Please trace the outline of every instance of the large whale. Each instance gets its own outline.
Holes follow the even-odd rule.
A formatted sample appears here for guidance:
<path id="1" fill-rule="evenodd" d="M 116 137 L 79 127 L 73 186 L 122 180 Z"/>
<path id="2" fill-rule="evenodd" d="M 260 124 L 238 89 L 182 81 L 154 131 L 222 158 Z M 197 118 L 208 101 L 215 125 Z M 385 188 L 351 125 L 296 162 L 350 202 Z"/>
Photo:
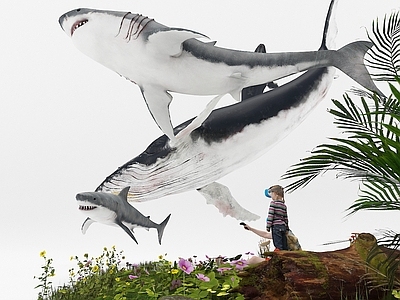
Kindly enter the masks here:
<path id="1" fill-rule="evenodd" d="M 170 28 L 142 15 L 127 12 L 99 10 L 79 7 L 64 14 L 59 19 L 60 25 L 78 49 L 93 59 L 138 85 L 153 118 L 160 128 L 171 140 L 176 141 L 170 117 L 169 108 L 172 98 L 169 92 L 197 95 L 216 95 L 202 113 L 180 134 L 181 138 L 189 134 L 205 120 L 223 95 L 229 93 L 238 101 L 240 97 L 240 93 L 243 88 L 268 82 L 302 71 L 318 67 L 335 66 L 367 89 L 382 94 L 372 81 L 364 63 L 364 54 L 373 45 L 369 41 L 359 41 L 349 44 L 338 50 L 323 49 L 319 51 L 276 53 L 257 53 L 233 50 L 217 47 L 213 43 L 200 41 L 199 38 L 207 38 L 203 34 L 190 30 L 179 28 Z"/>
<path id="2" fill-rule="evenodd" d="M 122 188 L 129 185 L 130 189 L 128 196 L 129 201 L 145 201 L 160 198 L 164 196 L 192 190 L 197 190 L 206 198 L 207 202 L 213 204 L 225 215 L 229 215 L 240 220 L 254 220 L 260 217 L 240 206 L 231 194 L 228 187 L 216 182 L 216 180 L 263 155 L 269 148 L 282 139 L 300 123 L 307 115 L 325 96 L 332 82 L 335 71 L 334 67 L 324 67 L 308 71 L 291 82 L 264 93 L 263 86 L 247 88 L 242 92 L 244 100 L 233 105 L 214 110 L 205 122 L 178 143 L 171 145 L 167 136 L 163 135 L 151 143 L 145 151 L 120 167 L 103 181 L 96 190 L 116 193 Z M 336 30 L 329 13 L 325 25 L 322 44 L 319 51 L 326 51 L 327 46 L 332 47 Z M 191 123 L 191 119 L 175 128 L 175 133 L 182 131 Z M 329 12 L 331 12 L 334 5 L 333 0 Z"/>

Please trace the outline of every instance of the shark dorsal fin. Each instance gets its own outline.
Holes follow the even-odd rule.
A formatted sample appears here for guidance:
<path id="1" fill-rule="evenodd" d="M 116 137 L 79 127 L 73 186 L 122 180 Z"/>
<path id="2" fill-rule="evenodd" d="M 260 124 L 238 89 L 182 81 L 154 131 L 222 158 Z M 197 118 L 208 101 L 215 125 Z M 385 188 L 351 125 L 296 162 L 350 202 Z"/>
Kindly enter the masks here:
<path id="1" fill-rule="evenodd" d="M 119 194 L 120 197 L 127 201 L 128 194 L 129 192 L 130 186 L 125 187 L 124 190 L 123 188 Z"/>

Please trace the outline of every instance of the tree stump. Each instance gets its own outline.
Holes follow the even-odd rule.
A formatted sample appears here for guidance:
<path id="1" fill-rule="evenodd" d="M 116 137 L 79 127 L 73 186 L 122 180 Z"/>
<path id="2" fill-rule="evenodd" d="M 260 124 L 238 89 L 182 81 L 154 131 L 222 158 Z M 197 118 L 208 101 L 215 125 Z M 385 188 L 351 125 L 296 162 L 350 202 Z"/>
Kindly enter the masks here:
<path id="1" fill-rule="evenodd" d="M 244 295 L 246 299 L 253 299 L 257 300 L 270 299 L 279 300 L 294 299 L 298 300 L 303 299 L 323 300 L 332 299 L 336 300 L 345 299 L 382 299 L 383 293 L 376 288 L 369 291 L 366 276 L 368 270 L 365 263 L 366 259 L 365 255 L 372 246 L 377 244 L 374 236 L 368 233 L 358 234 L 357 238 L 347 249 L 325 252 L 290 251 L 270 252 L 272 258 L 244 271 L 241 275 L 242 279 L 238 291 Z"/>

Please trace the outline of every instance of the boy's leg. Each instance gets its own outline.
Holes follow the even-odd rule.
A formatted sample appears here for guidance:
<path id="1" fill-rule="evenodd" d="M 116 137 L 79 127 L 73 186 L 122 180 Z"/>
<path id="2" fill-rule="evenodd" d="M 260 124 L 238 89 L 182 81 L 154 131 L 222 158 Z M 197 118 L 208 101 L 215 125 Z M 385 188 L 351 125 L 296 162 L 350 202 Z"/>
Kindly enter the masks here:
<path id="1" fill-rule="evenodd" d="M 283 250 L 283 243 L 281 230 L 279 225 L 275 225 L 273 226 L 272 227 L 272 231 L 273 243 L 276 249 Z"/>
<path id="2" fill-rule="evenodd" d="M 288 250 L 287 240 L 286 235 L 286 226 L 284 225 L 274 225 L 272 228 L 273 240 L 274 246 L 280 250 Z"/>

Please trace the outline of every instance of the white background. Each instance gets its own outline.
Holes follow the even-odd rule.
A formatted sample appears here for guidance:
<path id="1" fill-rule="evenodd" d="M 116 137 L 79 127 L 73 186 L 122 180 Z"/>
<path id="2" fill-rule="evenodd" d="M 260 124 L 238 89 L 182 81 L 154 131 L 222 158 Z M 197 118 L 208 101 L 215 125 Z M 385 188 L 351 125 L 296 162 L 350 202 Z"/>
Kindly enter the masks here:
<path id="1" fill-rule="evenodd" d="M 242 229 L 235 219 L 223 216 L 195 191 L 132 205 L 156 222 L 161 222 L 169 213 L 173 213 L 164 234 L 162 245 L 158 245 L 156 231 L 135 230 L 138 246 L 121 229 L 93 223 L 84 237 L 79 228 L 86 217 L 77 210 L 75 194 L 84 191 L 93 191 L 104 178 L 125 162 L 138 155 L 161 134 L 151 117 L 137 87 L 80 53 L 57 24 L 59 16 L 72 9 L 81 7 L 138 12 L 153 18 L 165 25 L 190 29 L 206 34 L 221 47 L 253 51 L 259 43 L 265 43 L 269 52 L 318 50 L 329 1 L 278 1 L 274 0 L 234 1 L 211 0 L 195 1 L 160 0 L 114 1 L 17 1 L 3 0 L 0 5 L 0 37 L 1 107 L 0 111 L 1 257 L 1 299 L 34 299 L 39 291 L 32 288 L 39 282 L 32 277 L 40 274 L 43 260 L 38 253 L 44 249 L 53 260 L 57 276 L 51 279 L 57 284 L 63 284 L 68 278 L 68 269 L 75 265 L 68 260 L 71 255 L 99 256 L 103 247 L 114 245 L 125 253 L 130 263 L 158 259 L 158 255 L 167 253 L 167 259 L 224 255 L 229 256 L 257 250 L 258 237 Z M 321 243 L 348 238 L 352 232 L 374 232 L 381 227 L 399 231 L 399 212 L 361 212 L 346 219 L 345 211 L 357 197 L 358 183 L 335 179 L 335 174 L 328 173 L 314 181 L 308 187 L 286 196 L 291 227 L 305 250 L 318 251 L 346 247 L 348 243 L 324 247 Z M 222 178 L 219 182 L 227 186 L 242 206 L 262 216 L 252 227 L 264 228 L 269 201 L 263 196 L 264 189 L 273 184 L 286 184 L 279 179 L 290 165 L 297 162 L 316 146 L 339 134 L 326 110 L 332 106 L 330 99 L 341 99 L 343 92 L 356 83 L 338 71 L 338 76 L 326 98 L 297 129 L 260 159 Z M 336 18 L 339 29 L 336 44 L 340 47 L 350 42 L 366 38 L 365 28 L 370 28 L 372 20 L 399 8 L 398 0 L 354 0 L 340 2 Z M 171 107 L 174 126 L 201 111 L 210 98 L 175 95 Z M 388 89 L 385 83 L 379 87 L 386 93 Z M 227 96 L 224 104 L 233 103 Z"/>

